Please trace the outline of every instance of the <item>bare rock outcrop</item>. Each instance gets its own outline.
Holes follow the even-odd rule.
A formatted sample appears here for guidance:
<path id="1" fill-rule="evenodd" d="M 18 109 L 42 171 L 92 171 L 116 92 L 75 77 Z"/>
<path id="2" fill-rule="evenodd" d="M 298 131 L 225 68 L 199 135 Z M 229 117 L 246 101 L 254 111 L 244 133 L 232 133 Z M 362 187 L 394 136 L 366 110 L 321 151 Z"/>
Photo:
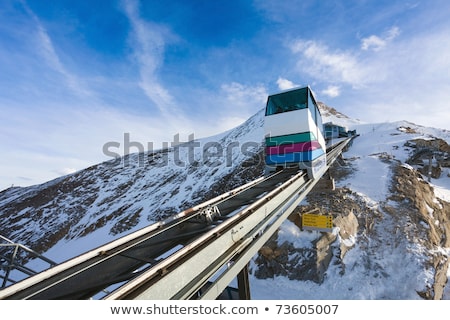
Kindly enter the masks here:
<path id="1" fill-rule="evenodd" d="M 278 234 L 276 233 L 259 251 L 258 257 L 255 260 L 257 267 L 255 271 L 255 276 L 259 278 L 271 278 L 275 276 L 286 276 L 291 279 L 302 280 L 309 280 L 320 284 L 324 281 L 328 267 L 334 255 L 340 259 L 342 259 L 354 243 L 354 239 L 357 235 L 359 223 L 357 218 L 353 210 L 361 211 L 361 204 L 366 209 L 362 201 L 358 200 L 356 196 L 347 189 L 338 189 L 332 192 L 323 190 L 319 193 L 312 193 L 309 197 L 309 201 L 314 202 L 315 200 L 323 199 L 323 192 L 330 192 L 329 197 L 335 198 L 334 202 L 339 208 L 340 212 L 334 211 L 334 225 L 333 232 L 323 232 L 303 230 L 302 232 L 309 233 L 318 233 L 318 236 L 313 240 L 309 246 L 299 248 L 288 242 L 278 243 Z M 289 218 L 300 230 L 302 230 L 301 219 L 301 215 L 317 207 L 314 205 L 304 205 L 297 208 Z M 341 197 L 348 198 L 344 205 Z M 357 200 L 353 200 L 355 196 Z"/>

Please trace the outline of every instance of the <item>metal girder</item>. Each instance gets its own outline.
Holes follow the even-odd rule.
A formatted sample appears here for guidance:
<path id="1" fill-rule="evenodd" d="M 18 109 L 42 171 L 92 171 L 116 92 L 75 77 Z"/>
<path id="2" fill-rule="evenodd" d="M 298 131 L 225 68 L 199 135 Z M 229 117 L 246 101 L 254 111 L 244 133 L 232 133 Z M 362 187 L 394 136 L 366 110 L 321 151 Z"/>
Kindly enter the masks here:
<path id="1" fill-rule="evenodd" d="M 308 180 L 306 173 L 301 172 L 270 192 L 265 196 L 183 248 L 178 251 L 161 263 L 127 283 L 104 299 L 148 299 L 152 300 L 165 299 L 188 299 L 195 295 L 210 279 L 219 270 L 249 245 L 253 240 L 258 225 L 269 220 L 285 206 L 287 201 L 302 190 Z M 289 206 L 294 208 L 298 202 L 294 202 Z"/>

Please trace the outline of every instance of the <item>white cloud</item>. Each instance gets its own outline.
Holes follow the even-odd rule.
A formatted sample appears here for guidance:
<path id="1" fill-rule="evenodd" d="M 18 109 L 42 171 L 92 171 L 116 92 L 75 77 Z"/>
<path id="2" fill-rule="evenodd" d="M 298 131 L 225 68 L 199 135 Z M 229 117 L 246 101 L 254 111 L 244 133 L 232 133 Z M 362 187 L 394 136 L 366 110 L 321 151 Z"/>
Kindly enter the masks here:
<path id="1" fill-rule="evenodd" d="M 377 36 L 373 35 L 370 36 L 362 39 L 362 42 L 361 47 L 363 50 L 367 50 L 371 48 L 375 51 L 377 51 L 381 49 L 386 45 L 386 41 Z"/>
<path id="2" fill-rule="evenodd" d="M 329 82 L 329 81 L 346 83 L 354 87 L 361 87 L 367 84 L 374 76 L 378 77 L 382 75 L 378 69 L 376 74 L 369 65 L 361 62 L 355 54 L 349 51 L 330 50 L 328 47 L 316 41 L 299 39 L 293 42 L 290 46 L 291 51 L 298 56 L 298 70 L 302 73 L 306 72 L 318 80 Z"/>
<path id="3" fill-rule="evenodd" d="M 256 105 L 265 104 L 267 97 L 267 91 L 265 87 L 261 85 L 247 86 L 237 82 L 233 82 L 231 83 L 222 85 L 221 88 L 224 93 L 227 100 L 232 105 L 235 110 L 239 111 L 240 108 L 248 108 L 253 109 L 252 107 Z M 238 107 L 238 109 L 235 108 Z"/>
<path id="4" fill-rule="evenodd" d="M 400 31 L 398 27 L 395 26 L 388 30 L 384 36 L 385 37 L 380 37 L 376 35 L 372 35 L 368 37 L 361 40 L 361 49 L 364 50 L 368 50 L 372 49 L 374 51 L 378 51 L 386 47 L 387 44 L 394 39 L 400 34 Z"/>
<path id="5" fill-rule="evenodd" d="M 352 93 L 353 97 L 357 95 L 359 99 L 351 99 L 342 104 L 350 111 L 342 110 L 342 112 L 355 115 L 365 121 L 381 121 L 407 120 L 421 125 L 448 128 L 448 120 L 450 116 L 448 97 L 450 90 L 450 74 L 446 71 L 450 69 L 450 45 L 446 39 L 449 31 L 448 27 L 438 32 L 429 32 L 425 30 L 415 33 L 409 37 L 405 36 L 391 43 L 382 50 L 376 51 L 363 51 L 363 55 L 358 56 L 361 62 L 365 62 L 373 71 L 374 76 L 369 86 Z M 391 37 L 395 36 L 398 31 L 392 30 Z M 344 93 L 341 98 L 346 98 Z"/>
<path id="6" fill-rule="evenodd" d="M 103 147 L 109 142 L 120 143 L 119 147 L 110 148 L 110 151 L 120 155 L 130 152 L 140 151 L 134 147 L 126 151 L 124 134 L 129 133 L 130 141 L 140 143 L 147 151 L 149 142 L 153 143 L 153 149 L 158 149 L 162 147 L 162 142 L 171 142 L 175 133 L 179 133 L 183 140 L 191 131 L 185 132 L 179 127 L 168 121 L 164 121 L 160 118 L 141 115 L 133 115 L 129 113 L 116 110 L 97 107 L 87 110 L 72 106 L 71 111 L 51 106 L 41 107 L 31 110 L 2 106 L 4 112 L 9 115 L 9 122 L 4 124 L 0 129 L 0 135 L 4 148 L 15 151 L 4 154 L 0 161 L 0 190 L 11 185 L 27 185 L 41 183 L 59 176 L 71 173 L 101 162 L 112 159 L 111 155 L 104 153 Z"/>
<path id="7" fill-rule="evenodd" d="M 291 81 L 287 79 L 279 77 L 277 81 L 278 88 L 281 90 L 287 90 L 298 86 Z"/>
<path id="8" fill-rule="evenodd" d="M 266 88 L 262 85 L 258 84 L 251 86 L 235 82 L 222 84 L 221 89 L 221 96 L 216 100 L 223 101 L 224 106 L 215 110 L 221 110 L 222 112 L 218 111 L 216 114 L 219 118 L 218 124 L 220 128 L 220 131 L 228 130 L 240 124 L 245 121 L 257 111 L 265 107 L 268 94 Z"/>
<path id="9" fill-rule="evenodd" d="M 339 86 L 331 85 L 325 89 L 321 91 L 322 94 L 332 98 L 336 97 L 340 95 L 340 88 Z"/>
<path id="10" fill-rule="evenodd" d="M 395 26 L 388 30 L 386 40 L 390 41 L 394 39 L 398 36 L 400 35 L 400 29 L 397 27 Z"/>
<path id="11" fill-rule="evenodd" d="M 448 100 L 450 77 L 446 70 L 450 70 L 450 43 L 445 40 L 448 36 L 448 27 L 432 32 L 424 30 L 400 36 L 399 27 L 392 27 L 382 35 L 365 38 L 365 47 L 349 48 L 345 51 L 326 46 L 320 42 L 300 39 L 292 42 L 291 51 L 297 60 L 297 70 L 300 75 L 308 75 L 316 81 L 316 85 L 326 88 L 321 93 L 330 97 L 340 97 L 334 101 L 339 111 L 364 121 L 373 122 L 395 121 L 405 119 L 422 125 L 447 128 L 450 115 Z"/>

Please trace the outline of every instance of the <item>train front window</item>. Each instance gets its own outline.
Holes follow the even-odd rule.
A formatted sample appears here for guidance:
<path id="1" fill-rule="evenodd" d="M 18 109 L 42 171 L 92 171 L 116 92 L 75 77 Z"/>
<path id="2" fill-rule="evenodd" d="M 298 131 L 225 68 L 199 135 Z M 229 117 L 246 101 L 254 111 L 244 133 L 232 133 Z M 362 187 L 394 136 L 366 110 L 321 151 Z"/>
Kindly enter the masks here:
<path id="1" fill-rule="evenodd" d="M 269 106 L 268 104 L 266 111 L 266 115 L 270 115 L 275 114 L 287 112 L 297 110 L 303 109 L 307 108 L 306 104 L 298 104 L 287 106 L 271 104 Z"/>
<path id="2" fill-rule="evenodd" d="M 270 96 L 268 99 L 266 107 L 266 116 L 281 113 L 297 110 L 304 109 L 308 107 L 308 91 L 303 88 L 302 89 L 296 90 L 290 92 L 286 92 Z"/>

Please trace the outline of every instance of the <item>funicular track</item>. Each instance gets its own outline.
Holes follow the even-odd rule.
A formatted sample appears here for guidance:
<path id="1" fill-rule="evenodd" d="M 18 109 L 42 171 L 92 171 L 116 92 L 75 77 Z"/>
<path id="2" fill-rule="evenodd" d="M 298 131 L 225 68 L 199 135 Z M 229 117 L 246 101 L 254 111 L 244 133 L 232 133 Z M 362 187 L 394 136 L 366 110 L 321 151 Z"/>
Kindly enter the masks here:
<path id="1" fill-rule="evenodd" d="M 230 283 L 246 266 L 250 260 L 315 185 L 319 179 L 309 179 L 305 171 L 296 169 L 280 171 L 267 177 L 262 177 L 208 201 L 97 248 L 8 287 L 0 291 L 0 299 L 181 299 L 216 299 Z M 327 168 L 333 163 L 352 138 L 338 142 L 327 150 Z"/>

